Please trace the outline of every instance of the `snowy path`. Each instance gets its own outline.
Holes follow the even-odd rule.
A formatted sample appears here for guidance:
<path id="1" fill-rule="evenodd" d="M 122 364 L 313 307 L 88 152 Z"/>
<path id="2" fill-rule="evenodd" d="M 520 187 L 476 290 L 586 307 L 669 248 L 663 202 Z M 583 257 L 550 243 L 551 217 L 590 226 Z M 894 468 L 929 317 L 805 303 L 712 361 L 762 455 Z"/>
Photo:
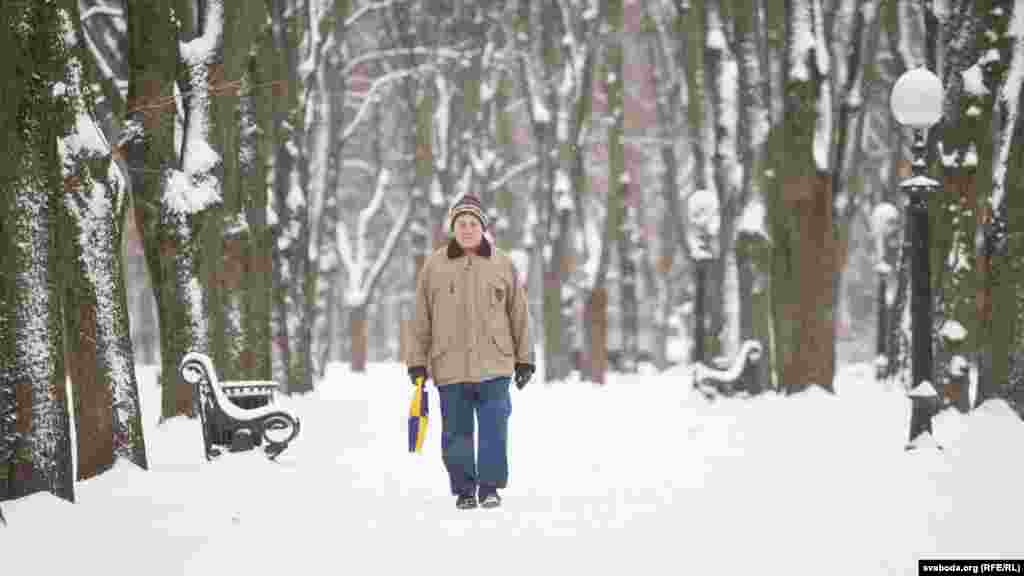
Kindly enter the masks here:
<path id="1" fill-rule="evenodd" d="M 592 574 L 746 574 L 916 574 L 916 559 L 923 554 L 1022 557 L 1024 545 L 1016 526 L 1024 510 L 1016 497 L 1024 477 L 1021 465 L 983 445 L 992 442 L 1020 448 L 1024 427 L 999 413 L 972 421 L 970 436 L 955 417 L 936 429 L 948 435 L 945 456 L 905 456 L 906 406 L 901 395 L 884 392 L 853 370 L 839 399 L 815 393 L 805 397 L 710 404 L 689 394 L 683 371 L 661 376 L 618 377 L 602 390 L 576 383 L 514 391 L 510 432 L 510 481 L 501 510 L 456 511 L 440 456 L 440 417 L 435 389 L 431 388 L 431 422 L 424 454 L 406 453 L 406 414 L 409 392 L 400 366 L 373 366 L 368 376 L 331 373 L 312 398 L 284 399 L 303 419 L 302 435 L 275 464 L 257 454 L 229 455 L 214 464 L 203 461 L 197 424 L 179 419 L 155 428 L 159 398 L 150 369 L 141 372 L 151 469 L 148 473 L 125 466 L 96 480 L 80 483 L 74 508 L 42 494 L 4 505 L 14 531 L 0 531 L 0 550 L 50 550 L 27 536 L 48 531 L 72 548 L 68 555 L 47 558 L 45 572 L 109 566 L 112 549 L 118 549 L 117 574 L 187 574 L 208 574 L 245 569 L 257 574 L 390 574 L 409 569 L 450 574 L 545 574 L 564 570 Z"/>

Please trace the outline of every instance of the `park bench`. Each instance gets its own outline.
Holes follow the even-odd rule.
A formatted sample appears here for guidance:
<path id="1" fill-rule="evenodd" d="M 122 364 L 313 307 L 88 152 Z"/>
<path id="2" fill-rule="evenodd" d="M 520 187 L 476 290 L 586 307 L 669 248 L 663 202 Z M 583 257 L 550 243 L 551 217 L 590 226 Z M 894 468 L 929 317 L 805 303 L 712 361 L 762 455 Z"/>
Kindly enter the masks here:
<path id="1" fill-rule="evenodd" d="M 739 352 L 730 365 L 723 362 L 716 362 L 714 366 L 708 366 L 700 362 L 695 363 L 694 368 L 693 384 L 706 398 L 711 399 L 717 396 L 732 396 L 742 391 L 748 391 L 749 384 L 756 377 L 755 372 L 762 355 L 762 345 L 757 340 L 745 340 Z"/>
<path id="2" fill-rule="evenodd" d="M 251 449 L 264 443 L 263 450 L 270 459 L 275 459 L 300 432 L 300 420 L 273 404 L 273 394 L 279 388 L 275 381 L 219 381 L 210 358 L 203 354 L 191 352 L 184 356 L 179 368 L 182 378 L 192 386 L 195 410 L 200 419 L 207 461 L 221 454 L 220 446 L 227 446 L 232 453 Z"/>

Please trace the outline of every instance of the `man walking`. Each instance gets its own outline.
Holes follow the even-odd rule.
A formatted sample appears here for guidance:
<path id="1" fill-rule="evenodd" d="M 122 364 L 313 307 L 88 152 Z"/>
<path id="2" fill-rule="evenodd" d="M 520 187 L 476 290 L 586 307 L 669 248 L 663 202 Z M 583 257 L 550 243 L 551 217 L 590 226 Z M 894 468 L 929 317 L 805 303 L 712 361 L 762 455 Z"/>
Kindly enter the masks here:
<path id="1" fill-rule="evenodd" d="M 508 475 L 507 425 L 511 410 L 509 387 L 511 374 L 521 391 L 534 373 L 526 293 L 510 258 L 491 244 L 484 235 L 489 223 L 477 197 L 467 193 L 451 208 L 447 224 L 453 239 L 428 257 L 419 273 L 413 343 L 407 363 L 410 380 L 427 379 L 428 370 L 439 392 L 442 417 L 442 455 L 458 509 L 476 508 L 478 499 L 482 507 L 493 508 L 502 504 L 498 490 L 506 487 Z M 479 458 L 474 452 L 474 415 L 479 427 Z"/>

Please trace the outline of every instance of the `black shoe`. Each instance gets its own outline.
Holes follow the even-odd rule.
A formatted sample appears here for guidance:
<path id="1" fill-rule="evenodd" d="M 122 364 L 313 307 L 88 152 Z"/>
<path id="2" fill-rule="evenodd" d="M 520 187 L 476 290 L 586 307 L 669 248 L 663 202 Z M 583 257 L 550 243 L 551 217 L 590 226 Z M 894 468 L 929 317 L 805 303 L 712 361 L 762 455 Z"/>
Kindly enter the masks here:
<path id="1" fill-rule="evenodd" d="M 495 508 L 501 506 L 501 498 L 495 489 L 492 488 L 488 489 L 480 489 L 480 505 L 484 508 Z"/>
<path id="2" fill-rule="evenodd" d="M 456 508 L 463 510 L 473 509 L 477 507 L 477 501 L 475 496 L 470 494 L 468 495 L 458 495 L 456 502 Z"/>

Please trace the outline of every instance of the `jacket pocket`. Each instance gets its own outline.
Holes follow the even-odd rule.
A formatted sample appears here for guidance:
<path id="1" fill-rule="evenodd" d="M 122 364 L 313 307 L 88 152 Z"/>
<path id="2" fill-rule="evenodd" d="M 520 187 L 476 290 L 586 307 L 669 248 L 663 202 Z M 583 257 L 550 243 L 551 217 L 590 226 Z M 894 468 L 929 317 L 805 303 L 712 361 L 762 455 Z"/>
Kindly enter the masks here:
<path id="1" fill-rule="evenodd" d="M 507 309 L 509 295 L 506 283 L 499 278 L 488 279 L 486 284 L 488 308 L 488 320 L 487 324 L 490 338 L 500 354 L 500 358 L 514 355 L 514 348 L 511 337 L 510 324 Z"/>
<path id="2" fill-rule="evenodd" d="M 491 335 L 491 339 L 500 353 L 504 356 L 512 356 L 514 353 L 514 349 L 511 337 L 507 334 L 495 333 Z"/>

